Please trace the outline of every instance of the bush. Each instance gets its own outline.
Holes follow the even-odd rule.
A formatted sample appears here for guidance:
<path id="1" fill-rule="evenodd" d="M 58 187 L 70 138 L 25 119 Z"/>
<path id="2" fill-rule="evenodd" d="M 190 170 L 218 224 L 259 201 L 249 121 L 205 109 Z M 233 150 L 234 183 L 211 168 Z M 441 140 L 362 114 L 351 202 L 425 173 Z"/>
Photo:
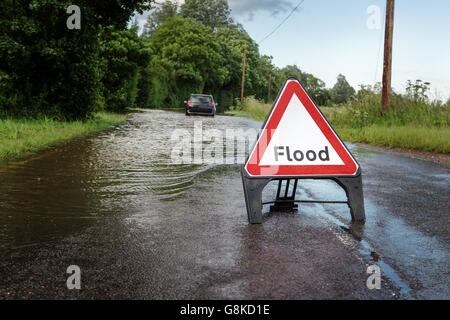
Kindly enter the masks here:
<path id="1" fill-rule="evenodd" d="M 134 84 L 137 80 L 135 69 L 131 68 L 131 72 L 125 76 L 123 86 L 112 84 L 106 92 L 102 89 L 101 79 L 104 73 L 108 79 L 111 74 L 104 69 L 105 63 L 99 56 L 101 32 L 105 26 L 114 26 L 110 28 L 124 29 L 132 13 L 148 9 L 152 1 L 142 0 L 118 0 L 114 1 L 104 0 L 79 0 L 75 3 L 82 8 L 82 26 L 80 30 L 68 30 L 66 23 L 68 16 L 66 9 L 74 3 L 68 0 L 23 1 L 1 0 L 0 8 L 0 116 L 10 116 L 34 118 L 47 117 L 69 120 L 89 118 L 107 100 L 120 101 L 112 109 L 121 104 L 126 106 L 136 95 Z M 127 49 L 136 47 L 131 38 L 127 43 L 121 43 L 111 35 L 112 45 L 119 43 Z M 141 58 L 133 54 L 127 56 L 132 64 Z M 111 61 L 114 68 L 115 54 L 108 56 L 107 67 Z M 103 42 L 103 54 L 108 45 Z M 122 48 L 117 48 L 119 56 Z M 112 81 L 121 82 L 119 78 Z"/>
<path id="2" fill-rule="evenodd" d="M 142 67 L 139 69 L 137 89 L 138 90 L 135 104 L 136 104 L 137 107 L 144 108 L 149 108 L 151 104 L 150 99 L 151 81 L 150 74 L 148 66 L 144 67 Z"/>
<path id="3" fill-rule="evenodd" d="M 0 69 L 9 76 L 0 78 L 2 95 L 8 97 L 1 102 L 0 111 L 1 115 L 36 117 L 43 115 L 61 119 L 79 119 L 89 117 L 98 107 L 100 73 L 98 59 L 99 46 L 98 31 L 94 12 L 87 7 L 83 12 L 84 27 L 80 30 L 67 31 L 65 9 L 72 3 L 68 1 L 46 0 L 48 1 L 17 2 L 12 6 L 10 1 L 2 1 L 0 8 L 1 13 L 0 20 Z"/>
<path id="4" fill-rule="evenodd" d="M 101 47 L 101 56 L 104 75 L 102 79 L 103 87 L 103 95 L 105 99 L 105 109 L 110 111 L 119 112 L 125 111 L 127 108 L 135 106 L 135 103 L 138 92 L 138 80 L 140 68 L 147 66 L 150 59 L 150 49 L 146 47 L 143 39 L 139 38 L 134 30 L 117 31 L 112 27 L 108 27 L 102 32 Z"/>

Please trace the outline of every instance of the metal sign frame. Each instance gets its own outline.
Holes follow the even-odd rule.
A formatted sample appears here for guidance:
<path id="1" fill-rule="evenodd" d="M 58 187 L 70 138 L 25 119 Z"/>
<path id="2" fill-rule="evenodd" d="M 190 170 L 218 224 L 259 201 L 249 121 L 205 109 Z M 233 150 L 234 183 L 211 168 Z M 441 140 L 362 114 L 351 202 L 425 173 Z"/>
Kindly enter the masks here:
<path id="1" fill-rule="evenodd" d="M 303 176 L 299 175 L 293 176 L 252 176 L 247 172 L 245 167 L 248 162 L 252 152 L 250 152 L 241 170 L 245 198 L 249 223 L 254 224 L 258 224 L 262 223 L 262 205 L 271 203 L 275 204 L 271 209 L 271 211 L 279 209 L 286 210 L 295 210 L 298 203 L 346 203 L 349 207 L 353 222 L 365 223 L 365 216 L 361 169 L 357 160 L 352 157 L 358 166 L 357 172 L 353 175 L 311 175 Z M 304 179 L 321 180 L 326 179 L 335 181 L 338 185 L 344 189 L 347 197 L 347 201 L 324 201 L 302 200 L 295 200 L 295 193 L 297 188 L 298 180 L 306 180 Z M 346 147 L 342 140 L 330 124 L 326 118 L 303 87 L 298 79 L 294 77 L 289 77 L 284 83 L 274 102 L 270 111 L 262 126 L 263 130 L 266 126 L 267 122 L 275 108 L 288 81 L 293 80 L 297 81 L 308 97 L 326 122 L 350 155 L 352 154 Z M 277 179 L 279 183 L 276 200 L 268 202 L 262 203 L 262 191 L 269 182 Z M 284 196 L 280 196 L 282 181 L 287 180 L 286 188 Z M 290 196 L 288 197 L 289 181 L 294 179 L 294 187 Z M 261 133 L 259 133 L 254 145 L 250 150 L 254 149 L 259 140 Z"/>

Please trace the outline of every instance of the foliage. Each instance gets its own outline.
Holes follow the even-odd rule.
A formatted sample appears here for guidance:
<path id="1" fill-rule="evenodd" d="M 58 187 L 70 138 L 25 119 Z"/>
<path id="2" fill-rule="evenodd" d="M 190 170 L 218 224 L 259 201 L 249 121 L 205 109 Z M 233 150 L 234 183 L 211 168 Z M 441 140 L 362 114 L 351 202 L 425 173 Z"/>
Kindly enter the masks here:
<path id="1" fill-rule="evenodd" d="M 414 84 L 411 80 L 407 80 L 407 86 L 406 88 L 407 96 L 411 99 L 417 102 L 418 101 L 427 101 L 428 97 L 428 95 L 426 94 L 430 87 L 430 83 L 428 82 L 422 82 L 424 81 L 417 79 Z"/>
<path id="2" fill-rule="evenodd" d="M 219 102 L 219 112 L 229 108 L 240 95 L 241 89 L 242 66 L 244 46 L 247 46 L 247 58 L 245 81 L 245 95 L 253 95 L 259 99 L 265 99 L 267 95 L 268 78 L 271 73 L 276 73 L 275 69 L 271 62 L 271 57 L 260 55 L 257 45 L 239 25 L 230 25 L 226 27 L 214 29 L 192 19 L 177 16 L 168 19 L 157 29 L 149 40 L 153 55 L 146 76 L 152 80 L 141 79 L 140 87 L 150 88 L 149 106 L 153 107 L 168 106 L 179 106 L 192 93 L 211 93 Z M 158 86 L 157 92 L 153 86 Z"/>
<path id="3" fill-rule="evenodd" d="M 336 83 L 333 87 L 330 92 L 332 102 L 337 103 L 335 104 L 340 104 L 348 102 L 351 97 L 355 94 L 355 92 L 354 88 L 350 86 L 350 85 L 347 81 L 344 75 L 340 74 L 339 74 L 337 78 L 337 82 Z"/>
<path id="4" fill-rule="evenodd" d="M 247 61 L 245 79 L 245 95 L 266 100 L 269 76 L 272 76 L 271 97 L 275 97 L 278 89 L 288 74 L 297 75 L 314 97 L 322 103 L 326 103 L 327 95 L 323 82 L 297 68 L 280 70 L 273 66 L 272 57 L 260 55 L 257 45 L 239 24 L 235 24 L 231 21 L 227 0 L 187 1 L 180 8 L 176 2 L 166 1 L 161 3 L 152 10 L 142 37 L 137 37 L 138 27 L 137 19 L 128 31 L 124 28 L 132 12 L 149 9 L 153 1 L 134 0 L 100 1 L 93 2 L 85 0 L 78 3 L 82 9 L 82 30 L 68 30 L 65 25 L 68 16 L 65 11 L 70 2 L 56 0 L 34 1 L 29 4 L 7 0 L 1 3 L 0 24 L 0 115 L 35 117 L 45 116 L 62 119 L 82 119 L 101 109 L 120 111 L 132 106 L 149 107 L 178 106 L 193 92 L 212 93 L 219 102 L 219 112 L 229 108 L 240 95 L 244 44 L 247 48 Z"/>
<path id="5" fill-rule="evenodd" d="M 221 87 L 216 83 L 208 88 L 221 101 L 221 106 L 227 109 L 233 105 L 235 98 L 240 97 L 241 89 L 244 45 L 247 48 L 245 82 L 245 95 L 249 96 L 254 95 L 259 98 L 267 96 L 267 84 L 268 76 L 272 67 L 270 63 L 270 57 L 265 56 L 261 57 L 259 53 L 257 45 L 241 27 L 232 25 L 226 28 L 221 28 L 217 30 L 215 37 L 217 42 L 220 46 L 222 57 L 225 63 L 226 71 L 227 75 Z M 267 61 L 271 66 L 267 67 Z"/>
<path id="6" fill-rule="evenodd" d="M 50 116 L 64 118 L 80 118 L 95 110 L 95 104 L 98 91 L 99 76 L 98 63 L 98 42 L 96 28 L 91 26 L 95 20 L 95 12 L 89 9 L 84 10 L 83 15 L 86 26 L 80 30 L 69 32 L 66 26 L 66 17 L 65 10 L 70 3 L 66 1 L 48 0 L 43 2 L 33 1 L 29 3 L 8 1 L 0 3 L 0 69 L 8 75 L 6 79 L 2 77 L 3 95 L 9 97 L 1 107 L 1 114 L 33 116 L 43 113 Z"/>
<path id="7" fill-rule="evenodd" d="M 144 11 L 149 10 L 153 7 L 155 0 L 99 0 L 92 1 L 90 0 L 84 0 L 80 1 L 76 1 L 76 4 L 83 8 L 83 12 L 90 7 L 96 14 L 96 18 L 98 19 L 98 23 L 103 26 L 114 26 L 118 29 L 121 30 L 125 29 L 130 18 L 134 13 L 143 14 Z M 48 1 L 50 0 L 43 0 Z M 84 19 L 84 12 L 83 17 Z"/>
<path id="8" fill-rule="evenodd" d="M 330 95 L 329 91 L 325 88 L 325 83 L 311 74 L 301 71 L 299 67 L 295 65 L 288 65 L 279 71 L 277 81 L 275 84 L 275 90 L 279 90 L 285 80 L 289 77 L 293 77 L 297 78 L 313 100 L 313 101 L 319 105 L 326 105 L 330 99 Z"/>
<path id="9" fill-rule="evenodd" d="M 100 108 L 102 88 L 101 82 L 102 74 L 102 61 L 99 56 L 100 52 L 100 35 L 105 26 L 111 25 L 118 29 L 124 28 L 132 13 L 147 9 L 152 1 L 138 0 L 96 1 L 80 0 L 76 3 L 82 8 L 82 30 L 69 30 L 66 25 L 67 14 L 66 9 L 72 2 L 65 0 L 22 1 L 2 0 L 0 4 L 0 76 L 0 116 L 14 116 L 37 117 L 44 115 L 55 118 L 66 119 L 84 119 Z"/>
<path id="10" fill-rule="evenodd" d="M 112 111 L 123 111 L 128 107 L 133 107 L 137 94 L 137 84 L 140 68 L 144 68 L 148 65 L 150 58 L 150 48 L 139 38 L 134 29 L 122 31 L 117 31 L 112 27 L 108 27 L 102 34 L 100 45 L 100 58 L 102 59 L 103 75 L 102 81 L 103 85 L 103 94 L 105 101 L 105 109 Z"/>
<path id="11" fill-rule="evenodd" d="M 136 106 L 142 108 L 151 108 L 151 90 L 152 88 L 150 68 L 148 64 L 147 66 L 141 67 L 139 69 L 137 88 L 137 95 L 135 103 Z"/>
<path id="12" fill-rule="evenodd" d="M 176 0 L 166 0 L 157 4 L 150 13 L 147 18 L 142 36 L 145 38 L 150 38 L 154 33 L 167 19 L 180 15 L 185 18 L 192 18 L 195 22 L 199 22 L 215 30 L 219 28 L 227 27 L 232 25 L 232 20 L 230 16 L 231 12 L 229 8 L 227 0 L 187 0 L 180 6 Z"/>
<path id="13" fill-rule="evenodd" d="M 161 94 L 164 92 L 171 93 L 164 97 L 160 96 L 150 104 L 157 107 L 162 102 L 172 105 L 181 105 L 182 101 L 192 93 L 203 92 L 206 86 L 211 87 L 223 85 L 227 77 L 227 70 L 221 54 L 219 45 L 215 40 L 211 29 L 200 23 L 196 23 L 190 18 L 186 19 L 181 17 L 174 17 L 168 19 L 155 33 L 151 39 L 150 44 L 153 53 L 151 64 L 151 71 L 152 83 L 163 86 Z"/>
<path id="14" fill-rule="evenodd" d="M 342 110 L 331 115 L 333 122 L 340 126 L 356 128 L 361 128 L 375 124 L 389 126 L 415 125 L 418 127 L 444 127 L 449 125 L 449 119 L 450 109 L 448 106 L 437 104 L 431 104 L 424 100 L 420 99 L 416 99 L 408 94 L 402 95 L 394 93 L 391 100 L 391 108 L 386 111 L 381 104 L 381 94 L 379 90 L 368 87 L 363 87 L 356 95 L 357 98 L 352 101 Z"/>
<path id="15" fill-rule="evenodd" d="M 194 21 L 202 23 L 207 26 L 213 29 L 221 28 L 222 27 L 226 27 L 232 23 L 232 20 L 230 16 L 231 12 L 229 8 L 227 0 L 185 0 L 184 4 L 181 7 L 181 16 L 194 19 Z"/>
<path id="16" fill-rule="evenodd" d="M 147 18 L 142 35 L 142 37 L 146 38 L 150 38 L 154 33 L 157 29 L 160 26 L 169 18 L 177 16 L 179 11 L 179 6 L 177 2 L 170 0 L 166 0 L 166 1 L 159 3 L 150 13 Z"/>

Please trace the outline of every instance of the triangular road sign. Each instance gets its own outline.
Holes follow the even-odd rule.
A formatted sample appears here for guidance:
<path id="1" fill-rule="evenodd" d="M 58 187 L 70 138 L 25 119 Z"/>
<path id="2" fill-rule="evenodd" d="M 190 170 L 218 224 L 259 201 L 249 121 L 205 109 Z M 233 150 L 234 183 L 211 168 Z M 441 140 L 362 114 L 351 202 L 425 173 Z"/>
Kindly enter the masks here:
<path id="1" fill-rule="evenodd" d="M 276 100 L 264 124 L 261 132 L 245 164 L 244 169 L 249 176 L 262 177 L 333 176 L 356 176 L 359 172 L 359 165 L 323 115 L 296 78 L 289 78 L 285 83 Z"/>

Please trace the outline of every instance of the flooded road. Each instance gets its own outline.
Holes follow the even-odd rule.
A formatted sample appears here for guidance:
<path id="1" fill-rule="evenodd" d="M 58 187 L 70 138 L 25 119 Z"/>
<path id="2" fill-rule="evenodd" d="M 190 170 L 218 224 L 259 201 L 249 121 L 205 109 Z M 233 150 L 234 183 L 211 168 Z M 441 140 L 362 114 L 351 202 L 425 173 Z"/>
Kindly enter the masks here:
<path id="1" fill-rule="evenodd" d="M 173 130 L 182 128 L 192 132 L 196 121 L 201 121 L 204 129 L 260 128 L 262 123 L 238 117 L 217 116 L 213 118 L 186 117 L 181 113 L 161 111 L 134 113 L 126 123 L 103 133 L 72 141 L 28 159 L 0 164 L 0 298 L 46 298 L 79 299 L 105 298 L 158 299 L 394 299 L 402 298 L 450 299 L 450 276 L 449 199 L 450 171 L 448 167 L 395 153 L 348 145 L 362 167 L 367 221 L 364 227 L 351 224 L 349 210 L 345 204 L 301 204 L 297 214 L 281 213 L 266 214 L 263 225 L 248 225 L 239 165 L 199 164 L 173 164 L 171 157 Z M 344 192 L 334 182 L 306 180 L 299 183 L 297 199 L 346 200 Z M 81 290 L 67 290 L 67 268 L 70 264 L 79 266 L 82 273 Z M 381 267 L 382 286 L 380 290 L 367 288 L 367 266 L 375 264 Z M 277 183 L 271 183 L 264 191 L 264 200 L 273 199 Z"/>

